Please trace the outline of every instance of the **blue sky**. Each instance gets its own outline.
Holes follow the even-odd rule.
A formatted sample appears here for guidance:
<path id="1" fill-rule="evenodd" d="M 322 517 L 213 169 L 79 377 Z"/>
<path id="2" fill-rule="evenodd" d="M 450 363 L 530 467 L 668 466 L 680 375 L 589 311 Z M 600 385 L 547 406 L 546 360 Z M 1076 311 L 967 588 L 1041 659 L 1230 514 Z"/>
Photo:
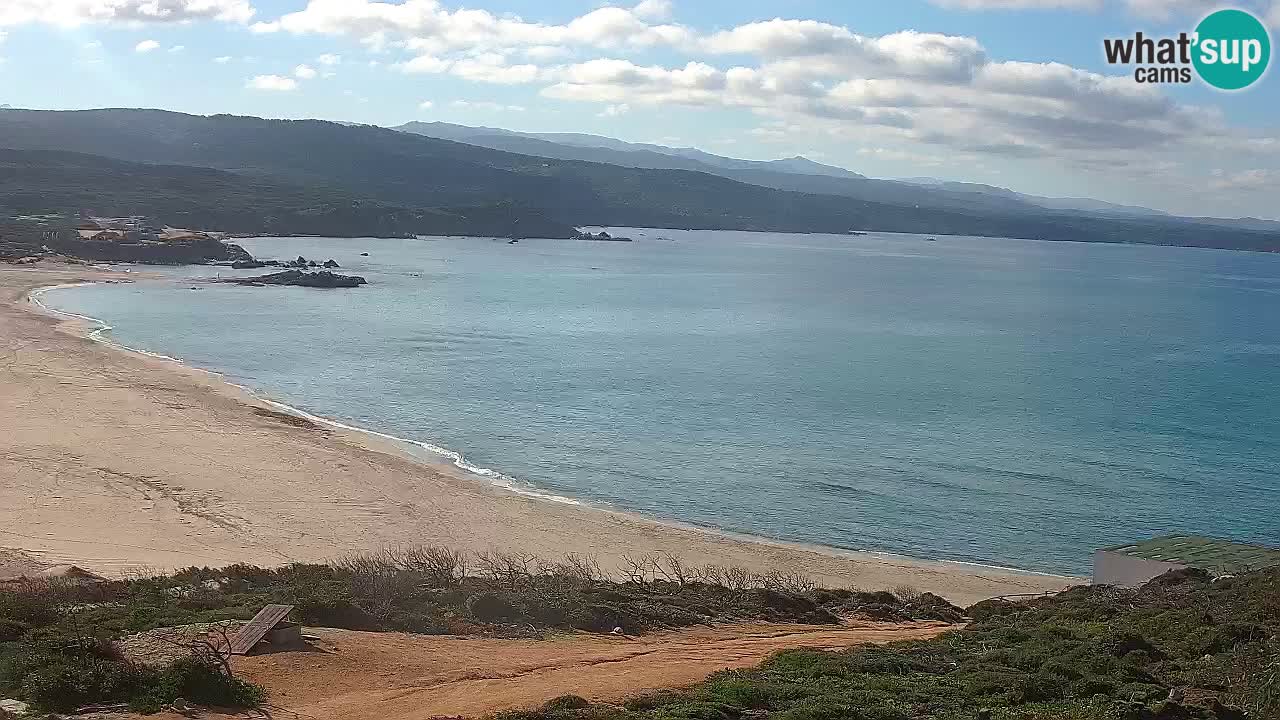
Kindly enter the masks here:
<path id="1" fill-rule="evenodd" d="M 932 177 L 988 183 L 1039 194 L 1094 197 L 1196 215 L 1278 217 L 1274 201 L 1280 186 L 1280 85 L 1273 71 L 1245 92 L 1221 93 L 1202 85 L 1138 85 L 1130 69 L 1105 64 L 1102 38 L 1187 31 L 1220 4 L 1203 0 L 901 0 L 894 2 L 719 0 L 625 0 L 621 3 L 496 0 L 0 0 L 0 104 L 31 108 L 154 107 L 204 114 L 223 112 L 273 117 L 314 117 L 388 125 L 433 120 L 525 130 L 591 132 L 636 141 L 698 147 L 719 154 L 766 159 L 801 154 L 877 177 Z M 1275 28 L 1280 20 L 1280 0 L 1242 0 L 1237 3 Z"/>

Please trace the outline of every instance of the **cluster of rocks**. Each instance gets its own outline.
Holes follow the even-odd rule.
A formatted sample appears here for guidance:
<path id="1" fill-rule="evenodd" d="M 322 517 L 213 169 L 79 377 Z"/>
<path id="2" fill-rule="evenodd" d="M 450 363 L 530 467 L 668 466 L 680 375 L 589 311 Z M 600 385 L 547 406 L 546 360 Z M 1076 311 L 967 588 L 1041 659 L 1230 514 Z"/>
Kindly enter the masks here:
<path id="1" fill-rule="evenodd" d="M 322 267 L 328 269 L 335 269 L 341 266 L 333 259 L 326 260 L 323 264 L 300 255 L 297 259 L 287 261 L 271 260 L 261 260 L 253 258 L 235 261 L 230 266 L 235 269 L 254 269 L 266 267 L 279 267 L 305 269 Z"/>
<path id="2" fill-rule="evenodd" d="M 322 267 L 332 269 L 338 268 L 339 264 L 332 259 L 328 259 L 324 263 L 320 263 L 314 260 L 310 260 L 300 255 L 295 260 L 287 261 L 279 264 L 283 267 L 294 268 L 311 268 Z"/>
<path id="3" fill-rule="evenodd" d="M 258 276 L 239 278 L 226 278 L 220 282 L 251 286 L 281 285 L 320 288 L 354 288 L 368 283 L 363 277 L 341 275 L 327 271 L 312 272 L 310 273 L 299 270 L 287 270 L 281 272 Z"/>
<path id="4" fill-rule="evenodd" d="M 608 233 L 604 231 L 594 234 L 587 231 L 579 231 L 574 233 L 572 239 L 596 241 L 631 242 L 633 238 L 620 236 L 612 236 Z"/>

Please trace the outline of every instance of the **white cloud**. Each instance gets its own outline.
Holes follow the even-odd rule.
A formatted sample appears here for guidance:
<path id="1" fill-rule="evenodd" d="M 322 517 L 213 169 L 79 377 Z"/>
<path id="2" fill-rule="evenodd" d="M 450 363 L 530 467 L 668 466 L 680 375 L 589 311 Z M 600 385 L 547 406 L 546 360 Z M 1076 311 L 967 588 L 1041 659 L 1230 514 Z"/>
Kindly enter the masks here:
<path id="1" fill-rule="evenodd" d="M 1102 6 L 1101 0 L 929 0 L 934 4 L 942 7 L 966 10 L 1000 10 L 1055 9 L 1082 9 L 1095 10 Z"/>
<path id="2" fill-rule="evenodd" d="M 669 24 L 653 25 L 645 21 L 656 18 L 669 7 L 663 2 L 643 2 L 635 8 L 602 7 L 575 18 L 562 25 L 528 22 L 514 15 L 496 15 L 485 10 L 446 10 L 435 0 L 406 0 L 397 3 L 368 0 L 310 0 L 305 8 L 274 20 L 255 23 L 251 29 L 261 33 L 281 32 L 356 36 L 372 47 L 383 47 L 391 34 L 406 38 L 410 47 L 429 54 L 471 50 L 486 51 L 502 48 L 539 46 L 587 45 L 601 47 L 646 47 L 687 41 L 693 34 L 682 26 Z"/>
<path id="3" fill-rule="evenodd" d="M 552 45 L 535 45 L 522 50 L 523 55 L 530 60 L 537 62 L 543 62 L 555 60 L 567 57 L 573 54 L 572 50 L 562 46 Z"/>
<path id="4" fill-rule="evenodd" d="M 315 69 L 305 64 L 302 64 L 295 67 L 293 74 L 295 78 L 306 80 L 312 79 L 316 77 L 318 73 Z"/>
<path id="5" fill-rule="evenodd" d="M 407 73 L 426 74 L 437 74 L 447 72 L 453 63 L 430 55 L 421 55 L 406 62 L 396 64 L 395 68 Z M 373 67 L 378 61 L 374 60 L 369 62 Z"/>
<path id="6" fill-rule="evenodd" d="M 857 155 L 918 166 L 937 166 L 942 164 L 942 159 L 936 155 L 931 155 L 912 152 L 896 148 L 878 147 L 862 147 L 857 150 Z"/>
<path id="7" fill-rule="evenodd" d="M 1233 173 L 1220 169 L 1216 169 L 1211 172 L 1210 187 L 1221 190 L 1248 191 L 1258 191 L 1268 189 L 1280 184 L 1280 172 L 1264 169 L 1252 169 Z"/>
<path id="8" fill-rule="evenodd" d="M 490 101 L 478 101 L 456 100 L 450 104 L 454 107 L 462 109 L 476 109 L 488 111 L 499 111 L 524 112 L 526 108 L 519 105 L 505 105 Z"/>
<path id="9" fill-rule="evenodd" d="M 975 38 L 908 30 L 877 37 L 856 34 L 843 27 L 810 20 L 774 20 L 751 23 L 713 34 L 700 44 L 711 53 L 755 55 L 769 60 L 790 62 L 796 78 L 809 80 L 827 76 L 873 73 L 939 79 L 958 79 L 968 77 L 987 61 L 985 50 Z"/>
<path id="10" fill-rule="evenodd" d="M 672 3 L 668 0 L 643 0 L 631 10 L 636 16 L 647 19 L 664 20 L 670 17 L 672 8 Z"/>
<path id="11" fill-rule="evenodd" d="M 233 59 L 232 56 L 220 56 L 213 59 L 213 62 L 220 64 L 227 64 Z"/>
<path id="12" fill-rule="evenodd" d="M 157 49 L 161 46 L 157 41 L 148 39 L 149 40 L 144 40 L 136 44 L 134 50 L 137 53 L 148 53 Z"/>
<path id="13" fill-rule="evenodd" d="M 499 84 L 518 84 L 530 82 L 538 78 L 539 68 L 533 64 L 506 65 L 506 60 L 504 56 L 492 53 L 485 53 L 472 58 L 465 58 L 454 61 L 449 69 L 452 74 L 472 81 Z"/>
<path id="14" fill-rule="evenodd" d="M 431 100 L 424 100 L 417 105 L 420 110 L 429 110 L 433 108 L 434 104 Z"/>
<path id="15" fill-rule="evenodd" d="M 194 21 L 211 20 L 246 24 L 256 12 L 248 0 L 3 0 L 0 4 L 0 26 L 34 23 L 47 24 L 63 27 L 73 27 L 93 23 L 141 24 L 148 23 L 182 23 Z"/>
<path id="16" fill-rule="evenodd" d="M 335 66 L 341 63 L 342 59 L 340 55 L 332 54 L 322 54 L 317 59 L 317 63 L 328 66 Z"/>
<path id="17" fill-rule="evenodd" d="M 292 78 L 275 75 L 259 75 L 252 78 L 246 82 L 246 88 L 256 90 L 285 92 L 295 90 L 298 86 L 296 81 Z"/>
<path id="18" fill-rule="evenodd" d="M 615 104 L 607 105 L 601 112 L 597 114 L 598 117 L 607 118 L 618 117 L 627 113 L 630 111 L 630 106 L 624 102 L 620 104 Z"/>
<path id="19" fill-rule="evenodd" d="M 1141 17 L 1156 20 L 1167 20 L 1175 17 L 1186 16 L 1200 16 L 1224 4 L 1215 0 L 1124 0 L 1125 4 L 1130 12 Z"/>
<path id="20" fill-rule="evenodd" d="M 408 61 L 396 64 L 395 68 L 405 73 L 424 74 L 433 74 L 448 73 L 475 82 L 498 84 L 519 84 L 531 82 L 540 77 L 540 70 L 538 66 L 531 64 L 508 65 L 504 55 L 497 53 L 481 53 L 476 55 L 454 59 L 444 59 L 431 55 L 420 55 Z"/>
<path id="21" fill-rule="evenodd" d="M 174 45 L 167 50 L 168 53 L 174 54 L 183 52 L 185 49 L 185 45 Z"/>
<path id="22" fill-rule="evenodd" d="M 1182 18 L 1196 19 L 1218 8 L 1235 5 L 1263 16 L 1270 11 L 1272 21 L 1280 20 L 1280 3 L 1275 0 L 1238 0 L 1234 3 L 1224 3 L 1219 0 L 1115 0 L 1116 4 L 1121 5 L 1133 15 L 1149 20 L 1166 21 Z M 982 11 L 989 10 L 1034 10 L 1057 9 L 1095 11 L 1104 7 L 1104 0 L 929 0 L 932 4 L 949 9 Z"/>

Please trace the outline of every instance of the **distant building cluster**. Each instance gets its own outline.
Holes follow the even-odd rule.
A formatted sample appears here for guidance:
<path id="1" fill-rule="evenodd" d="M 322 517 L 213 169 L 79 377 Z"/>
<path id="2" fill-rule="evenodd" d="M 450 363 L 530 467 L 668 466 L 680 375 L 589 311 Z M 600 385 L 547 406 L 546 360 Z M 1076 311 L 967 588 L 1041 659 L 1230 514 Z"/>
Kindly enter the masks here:
<path id="1" fill-rule="evenodd" d="M 130 243 L 140 243 L 153 242 L 157 243 L 184 242 L 212 239 L 221 239 L 218 234 L 161 226 L 142 216 L 114 217 L 101 217 L 82 213 L 81 221 L 76 228 L 81 240 L 99 242 Z"/>

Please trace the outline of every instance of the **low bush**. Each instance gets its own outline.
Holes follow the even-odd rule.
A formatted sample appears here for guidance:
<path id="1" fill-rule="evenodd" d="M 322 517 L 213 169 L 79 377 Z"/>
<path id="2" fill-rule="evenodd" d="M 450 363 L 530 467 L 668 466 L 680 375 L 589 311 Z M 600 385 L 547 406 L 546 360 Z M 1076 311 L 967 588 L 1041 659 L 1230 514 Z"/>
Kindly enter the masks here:
<path id="1" fill-rule="evenodd" d="M 755 669 L 720 673 L 687 690 L 659 692 L 627 700 L 621 708 L 597 705 L 567 713 L 559 708 L 521 714 L 522 720 L 549 720 L 569 717 L 617 720 L 665 720 L 677 718 L 839 718 L 892 720 L 1232 720 L 1280 718 L 1280 617 L 1272 610 L 1280 589 L 1279 567 L 1212 583 L 1202 573 L 1184 572 L 1164 576 L 1136 591 L 1104 587 L 1078 587 L 1059 595 L 1020 602 L 986 601 L 968 611 L 982 619 L 929 640 L 857 647 L 842 651 L 798 650 L 780 652 Z M 827 606 L 849 599 L 847 593 L 829 590 L 817 600 Z M 871 593 L 864 599 L 876 605 L 887 598 Z M 1186 701 L 1167 700 L 1176 688 Z"/>
<path id="2" fill-rule="evenodd" d="M 39 707 L 54 711 L 71 712 L 88 704 L 125 703 L 142 712 L 156 712 L 180 697 L 196 703 L 222 707 L 241 708 L 259 707 L 264 699 L 264 690 L 241 679 L 227 675 L 219 665 L 197 658 L 187 658 L 158 669 L 132 663 L 121 656 L 109 639 L 72 635 L 47 630 L 28 634 L 23 644 L 9 643 L 0 650 L 0 692 L 15 695 Z"/>
<path id="3" fill-rule="evenodd" d="M 155 709 L 179 696 L 203 704 L 251 706 L 261 701 L 261 690 L 225 675 L 220 669 L 181 663 L 163 672 L 137 667 L 113 654 L 111 640 L 154 628 L 247 619 L 267 603 L 294 604 L 296 616 L 303 624 L 359 630 L 528 635 L 555 629 L 635 633 L 715 622 L 755 620 L 831 624 L 850 614 L 887 619 L 960 619 L 961 611 L 929 593 L 903 592 L 908 596 L 817 588 L 803 576 L 712 566 L 692 567 L 670 556 L 628 557 L 612 581 L 594 560 L 573 554 L 553 563 L 522 553 L 465 553 L 432 547 L 399 547 L 371 554 L 349 556 L 330 565 L 298 564 L 272 569 L 235 565 L 220 569 L 191 568 L 169 575 L 96 583 L 33 583 L 0 592 L 0 692 L 20 696 L 44 708 L 64 710 L 88 703 L 128 702 L 142 709 Z M 689 712 L 718 714 L 720 704 L 695 703 Z"/>

